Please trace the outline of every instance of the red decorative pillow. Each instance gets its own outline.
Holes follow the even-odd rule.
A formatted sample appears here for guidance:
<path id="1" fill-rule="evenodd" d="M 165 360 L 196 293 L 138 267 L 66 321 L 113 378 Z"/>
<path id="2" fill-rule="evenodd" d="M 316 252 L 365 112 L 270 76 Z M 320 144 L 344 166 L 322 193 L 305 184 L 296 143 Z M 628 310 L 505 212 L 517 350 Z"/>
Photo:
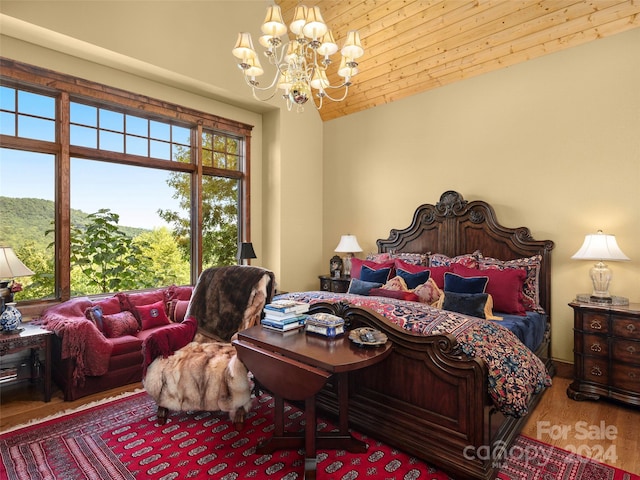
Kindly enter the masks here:
<path id="1" fill-rule="evenodd" d="M 170 322 L 165 311 L 164 301 L 159 301 L 149 305 L 138 306 L 134 307 L 137 313 L 137 317 L 140 319 L 142 331 L 153 327 L 170 324 Z"/>
<path id="2" fill-rule="evenodd" d="M 420 299 L 421 302 L 426 303 L 430 305 L 438 301 L 443 293 L 441 289 L 437 285 L 435 281 L 430 277 L 429 280 L 425 283 L 416 287 L 413 291 Z"/>
<path id="3" fill-rule="evenodd" d="M 165 303 L 169 304 L 168 303 L 172 300 L 190 300 L 192 294 L 193 288 L 192 286 L 180 286 L 172 285 L 167 288 L 165 292 Z"/>
<path id="4" fill-rule="evenodd" d="M 109 315 L 122 312 L 122 310 L 119 299 L 116 295 L 112 297 L 108 298 L 94 302 L 93 306 L 99 306 L 101 309 L 103 314 Z"/>
<path id="5" fill-rule="evenodd" d="M 139 331 L 139 327 L 138 322 L 132 313 L 128 311 L 124 311 L 119 313 L 110 315 L 103 315 L 103 333 L 108 338 L 114 338 L 126 335 L 133 335 Z"/>
<path id="6" fill-rule="evenodd" d="M 522 289 L 526 278 L 526 272 L 522 269 L 507 269 L 503 270 L 491 269 L 480 270 L 467 268 L 461 265 L 453 264 L 453 272 L 461 276 L 466 277 L 485 276 L 489 278 L 485 291 L 491 295 L 493 299 L 493 306 L 494 310 L 499 312 L 524 316 L 526 313 L 523 301 Z"/>
<path id="7" fill-rule="evenodd" d="M 416 302 L 420 302 L 420 297 L 414 293 L 409 291 L 395 290 L 390 290 L 382 288 L 374 288 L 369 291 L 369 296 L 379 296 L 398 299 L 402 300 L 406 300 Z"/>
<path id="8" fill-rule="evenodd" d="M 366 260 L 369 261 L 373 261 L 377 263 L 381 263 L 388 262 L 391 258 L 390 254 L 388 253 L 371 253 L 367 255 Z"/>
<path id="9" fill-rule="evenodd" d="M 396 270 L 401 269 L 409 273 L 418 273 L 423 272 L 429 270 L 429 267 L 424 266 L 415 264 L 399 259 L 394 259 L 394 266 Z"/>
<path id="10" fill-rule="evenodd" d="M 472 253 L 460 255 L 455 257 L 449 257 L 443 254 L 436 253 L 429 256 L 429 265 L 433 267 L 438 266 L 450 266 L 456 264 L 462 265 L 471 268 L 477 268 L 478 264 L 478 259 L 482 253 L 479 250 Z"/>
<path id="11" fill-rule="evenodd" d="M 502 270 L 510 268 L 520 269 L 524 269 L 527 275 L 524 283 L 523 292 L 523 302 L 525 309 L 538 312 L 545 313 L 540 303 L 539 281 L 539 277 L 542 261 L 542 255 L 535 255 L 530 257 L 504 261 L 490 257 L 485 257 L 481 255 L 478 260 L 480 269 L 497 269 Z"/>
<path id="12" fill-rule="evenodd" d="M 361 272 L 362 266 L 366 266 L 373 270 L 377 270 L 385 268 L 391 268 L 388 278 L 392 278 L 395 274 L 394 268 L 394 261 L 389 261 L 381 263 L 367 260 L 364 260 L 356 258 L 351 258 L 351 277 L 354 278 L 361 279 Z"/>
<path id="13" fill-rule="evenodd" d="M 168 317 L 171 322 L 177 323 L 181 323 L 185 318 L 189 303 L 189 300 L 174 300 L 169 301 L 168 308 Z"/>
<path id="14" fill-rule="evenodd" d="M 152 290 L 154 291 L 135 293 L 120 293 L 116 294 L 120 302 L 122 312 L 123 311 L 129 311 L 133 313 L 135 317 L 141 325 L 141 321 L 135 308 L 137 306 L 148 305 L 160 301 L 164 302 L 165 296 L 165 289 Z"/>

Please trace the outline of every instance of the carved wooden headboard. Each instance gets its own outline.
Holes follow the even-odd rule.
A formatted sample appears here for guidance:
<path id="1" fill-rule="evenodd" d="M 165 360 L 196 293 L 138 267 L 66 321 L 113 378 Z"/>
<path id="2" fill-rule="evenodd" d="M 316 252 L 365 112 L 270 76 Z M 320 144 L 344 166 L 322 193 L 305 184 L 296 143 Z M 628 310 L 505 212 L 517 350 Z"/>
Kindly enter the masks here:
<path id="1" fill-rule="evenodd" d="M 539 280 L 540 292 L 540 304 L 549 315 L 551 304 L 551 293 L 550 254 L 555 245 L 551 240 L 534 240 L 528 227 L 508 228 L 498 224 L 494 210 L 488 203 L 479 200 L 467 201 L 457 191 L 445 191 L 437 204 L 423 204 L 416 209 L 411 223 L 406 229 L 391 229 L 388 239 L 377 239 L 378 252 L 440 253 L 452 257 L 473 252 L 478 250 L 485 256 L 505 260 L 541 255 L 542 259 Z"/>

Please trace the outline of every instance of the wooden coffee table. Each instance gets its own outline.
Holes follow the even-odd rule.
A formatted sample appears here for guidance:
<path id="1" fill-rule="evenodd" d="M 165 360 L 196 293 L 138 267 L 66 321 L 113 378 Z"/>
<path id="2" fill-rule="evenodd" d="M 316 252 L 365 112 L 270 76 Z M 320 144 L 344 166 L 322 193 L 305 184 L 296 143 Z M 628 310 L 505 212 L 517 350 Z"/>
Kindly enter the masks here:
<path id="1" fill-rule="evenodd" d="M 275 429 L 273 437 L 259 446 L 256 453 L 270 453 L 279 449 L 290 449 L 305 448 L 305 479 L 316 479 L 316 449 L 342 449 L 356 453 L 366 453 L 366 444 L 350 435 L 348 427 L 348 373 L 380 362 L 390 354 L 392 349 L 391 341 L 377 347 L 361 348 L 350 341 L 347 333 L 335 340 L 304 333 L 284 334 L 256 326 L 238 333 L 238 339 L 233 341 L 239 358 L 262 386 L 273 394 L 275 405 L 274 413 Z M 337 380 L 339 400 L 339 432 L 317 432 L 315 396 L 332 376 Z M 305 402 L 305 434 L 284 431 L 284 399 Z"/>

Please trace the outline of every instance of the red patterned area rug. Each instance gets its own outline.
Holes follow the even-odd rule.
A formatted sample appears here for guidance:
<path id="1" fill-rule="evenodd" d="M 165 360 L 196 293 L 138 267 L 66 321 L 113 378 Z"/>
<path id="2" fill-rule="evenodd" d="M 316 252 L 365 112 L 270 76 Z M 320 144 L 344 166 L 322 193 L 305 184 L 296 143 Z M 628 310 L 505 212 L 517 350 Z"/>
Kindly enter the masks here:
<path id="1" fill-rule="evenodd" d="M 127 479 L 161 480 L 180 479 L 272 479 L 293 480 L 303 478 L 303 451 L 279 451 L 269 455 L 254 454 L 258 442 L 270 438 L 273 428 L 273 399 L 266 394 L 256 400 L 242 431 L 237 432 L 225 414 L 206 412 L 172 412 L 166 425 L 156 425 L 156 403 L 144 392 L 127 395 L 105 403 L 18 428 L 0 435 L 0 479 L 108 480 Z M 521 435 L 508 451 L 499 475 L 502 480 L 580 479 L 585 480 L 640 480 L 640 477 L 525 437 Z M 353 454 L 339 450 L 318 451 L 318 479 L 352 480 L 358 478 L 412 480 L 416 479 L 443 480 L 451 477 L 423 462 L 364 435 L 353 433 L 356 437 L 366 442 L 370 448 L 366 454 Z M 287 430 L 303 430 L 303 414 L 298 408 L 287 406 Z M 325 431 L 335 429 L 333 424 L 319 420 L 319 428 Z"/>

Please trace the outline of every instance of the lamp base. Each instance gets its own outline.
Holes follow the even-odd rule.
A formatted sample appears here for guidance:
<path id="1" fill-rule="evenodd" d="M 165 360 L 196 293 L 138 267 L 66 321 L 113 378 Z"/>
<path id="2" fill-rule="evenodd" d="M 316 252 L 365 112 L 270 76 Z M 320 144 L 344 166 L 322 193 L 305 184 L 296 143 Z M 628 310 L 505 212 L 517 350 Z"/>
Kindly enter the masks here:
<path id="1" fill-rule="evenodd" d="M 629 299 L 625 297 L 616 296 L 604 297 L 595 296 L 590 294 L 576 294 L 576 301 L 582 303 L 588 303 L 596 305 L 610 306 L 622 306 L 629 305 Z"/>

